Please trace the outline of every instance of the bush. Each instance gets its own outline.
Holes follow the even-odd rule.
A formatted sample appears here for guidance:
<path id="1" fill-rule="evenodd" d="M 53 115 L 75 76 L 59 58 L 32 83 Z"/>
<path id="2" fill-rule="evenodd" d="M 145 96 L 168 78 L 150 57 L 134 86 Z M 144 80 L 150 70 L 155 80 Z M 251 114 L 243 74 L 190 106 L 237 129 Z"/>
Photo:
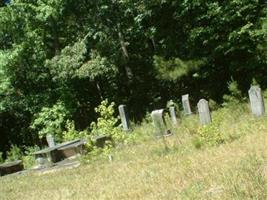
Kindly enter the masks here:
<path id="1" fill-rule="evenodd" d="M 92 136 L 107 135 L 111 136 L 115 143 L 116 142 L 122 142 L 125 137 L 125 135 L 119 126 L 117 126 L 118 122 L 118 117 L 114 117 L 115 110 L 114 109 L 115 104 L 113 102 L 109 104 L 107 99 L 101 102 L 101 103 L 95 110 L 98 114 L 99 116 L 97 120 L 97 122 L 92 122 L 90 126 L 91 128 L 91 130 Z"/>
<path id="2" fill-rule="evenodd" d="M 65 106 L 63 102 L 59 102 L 54 105 L 55 106 L 50 107 L 46 107 L 42 108 L 41 112 L 36 115 L 34 120 L 32 123 L 31 128 L 32 128 L 37 131 L 40 138 L 42 138 L 49 134 L 54 135 L 56 140 L 58 141 L 62 141 L 63 135 L 62 137 L 62 133 L 66 124 L 66 122 L 69 116 L 69 113 Z"/>
<path id="3" fill-rule="evenodd" d="M 88 132 L 86 130 L 82 131 L 77 131 L 75 128 L 75 126 L 74 121 L 67 120 L 66 122 L 65 129 L 67 130 L 63 131 L 63 140 L 65 141 L 69 141 L 77 139 L 86 138 L 88 136 Z"/>
<path id="4" fill-rule="evenodd" d="M 33 146 L 35 147 L 26 147 L 26 150 L 24 152 L 25 156 L 22 157 L 24 167 L 27 169 L 31 168 L 32 167 L 36 164 L 36 160 L 34 155 L 32 154 L 35 152 L 41 149 L 37 146 Z"/>
<path id="5" fill-rule="evenodd" d="M 17 146 L 16 145 L 12 145 L 10 151 L 7 152 L 7 161 L 11 161 L 22 160 L 23 154 L 22 150 Z"/>
<path id="6" fill-rule="evenodd" d="M 238 85 L 236 81 L 232 80 L 232 81 L 228 83 L 228 89 L 230 93 L 229 95 L 224 95 L 223 97 L 224 101 L 223 105 L 226 106 L 236 106 L 236 104 L 237 104 L 244 101 L 246 99 L 242 97 L 242 94 L 238 87 Z"/>

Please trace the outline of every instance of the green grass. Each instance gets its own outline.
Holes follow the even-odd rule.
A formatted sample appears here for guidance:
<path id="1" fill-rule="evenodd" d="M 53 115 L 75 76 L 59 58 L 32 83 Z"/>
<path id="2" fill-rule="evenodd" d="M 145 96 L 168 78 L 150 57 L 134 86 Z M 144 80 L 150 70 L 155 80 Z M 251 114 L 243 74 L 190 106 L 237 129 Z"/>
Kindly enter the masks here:
<path id="1" fill-rule="evenodd" d="M 45 174 L 35 173 L 19 176 L 0 177 L 0 199 L 75 199 L 192 199 L 267 199 L 267 117 L 255 119 L 250 114 L 246 106 L 235 108 L 224 108 L 212 113 L 214 124 L 204 130 L 212 135 L 215 129 L 223 140 L 221 144 L 205 136 L 199 136 L 204 131 L 199 127 L 197 115 L 183 119 L 178 128 L 172 131 L 176 133 L 171 137 L 166 138 L 169 150 L 165 150 L 162 140 L 157 140 L 152 137 L 153 127 L 146 123 L 135 127 L 135 135 L 127 145 L 122 145 L 111 151 L 114 159 L 111 163 L 105 156 L 94 159 L 87 164 L 83 164 L 78 168 L 53 172 Z"/>

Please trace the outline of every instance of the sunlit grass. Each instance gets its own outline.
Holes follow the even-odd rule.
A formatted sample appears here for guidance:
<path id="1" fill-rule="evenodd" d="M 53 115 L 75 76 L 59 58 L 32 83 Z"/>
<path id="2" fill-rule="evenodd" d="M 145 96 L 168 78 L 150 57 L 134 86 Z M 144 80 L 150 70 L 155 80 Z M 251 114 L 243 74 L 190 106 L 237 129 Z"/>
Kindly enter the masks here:
<path id="1" fill-rule="evenodd" d="M 135 136 L 128 140 L 127 144 L 122 145 L 112 151 L 113 159 L 112 163 L 106 156 L 82 165 L 78 168 L 67 170 L 63 170 L 47 174 L 33 173 L 27 175 L 4 177 L 0 178 L 0 199 L 115 199 L 215 199 L 267 199 L 267 117 L 253 118 L 246 107 L 234 109 L 220 109 L 212 114 L 214 121 L 219 120 L 218 127 L 226 142 L 219 145 L 207 145 L 203 142 L 198 149 L 193 141 L 198 137 L 199 125 L 197 116 L 185 117 L 177 129 L 173 129 L 174 135 L 165 139 L 169 150 L 165 149 L 162 140 L 153 138 L 153 127 L 146 123 L 136 127 L 134 132 Z"/>

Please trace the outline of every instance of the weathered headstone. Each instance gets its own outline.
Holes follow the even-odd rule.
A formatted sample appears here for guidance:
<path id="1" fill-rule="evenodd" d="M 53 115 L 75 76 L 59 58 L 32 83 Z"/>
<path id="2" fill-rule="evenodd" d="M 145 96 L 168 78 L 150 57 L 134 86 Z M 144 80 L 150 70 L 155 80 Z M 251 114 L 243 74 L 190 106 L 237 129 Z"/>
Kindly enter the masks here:
<path id="1" fill-rule="evenodd" d="M 261 88 L 257 86 L 251 86 L 250 90 L 248 91 L 249 95 L 250 102 L 252 114 L 257 117 L 263 116 L 265 113 L 265 109 L 264 100 L 261 92 Z"/>
<path id="2" fill-rule="evenodd" d="M 169 109 L 170 114 L 173 127 L 176 127 L 178 123 L 177 120 L 175 108 L 174 106 L 170 106 Z"/>
<path id="3" fill-rule="evenodd" d="M 46 139 L 49 147 L 54 147 L 56 145 L 55 142 L 53 135 L 50 134 L 46 136 Z"/>
<path id="4" fill-rule="evenodd" d="M 208 100 L 207 102 L 205 99 L 201 99 L 198 103 L 197 105 L 198 109 L 199 116 L 200 122 L 202 125 L 206 125 L 212 122 L 209 108 Z"/>
<path id="5" fill-rule="evenodd" d="M 164 118 L 163 113 L 164 115 L 164 109 L 159 109 L 161 110 L 154 110 L 151 114 L 152 119 L 154 127 L 155 127 L 156 131 L 156 135 L 157 137 L 166 136 L 171 134 L 169 130 L 167 128 Z"/>
<path id="6" fill-rule="evenodd" d="M 127 110 L 125 105 L 120 105 L 119 107 L 119 111 L 120 117 L 122 124 L 124 132 L 125 131 L 130 131 L 130 125 L 128 115 Z"/>
<path id="7" fill-rule="evenodd" d="M 182 98 L 182 102 L 184 113 L 187 115 L 191 115 L 192 114 L 190 104 L 189 98 L 189 94 L 185 94 L 187 95 L 183 95 Z"/>

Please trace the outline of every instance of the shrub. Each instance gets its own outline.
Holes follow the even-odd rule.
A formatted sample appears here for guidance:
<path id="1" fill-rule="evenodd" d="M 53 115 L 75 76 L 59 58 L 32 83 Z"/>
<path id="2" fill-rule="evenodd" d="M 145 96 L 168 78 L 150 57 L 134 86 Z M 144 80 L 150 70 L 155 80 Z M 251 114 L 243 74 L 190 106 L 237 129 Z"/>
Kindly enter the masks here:
<path id="1" fill-rule="evenodd" d="M 77 139 L 86 138 L 87 135 L 88 137 L 88 132 L 86 130 L 82 131 L 79 131 L 75 129 L 75 126 L 74 121 L 67 120 L 66 122 L 65 129 L 67 130 L 63 131 L 63 139 L 64 141 L 68 141 Z"/>
<path id="2" fill-rule="evenodd" d="M 35 152 L 41 149 L 37 146 L 32 146 L 34 147 L 26 147 L 25 151 L 24 152 L 25 156 L 22 157 L 24 167 L 27 169 L 28 169 L 35 165 L 36 162 L 35 157 L 33 154 Z"/>
<path id="3" fill-rule="evenodd" d="M 42 138 L 49 134 L 54 135 L 57 141 L 61 141 L 63 137 L 62 134 L 63 131 L 67 120 L 69 116 L 69 113 L 65 106 L 63 102 L 59 102 L 54 105 L 55 106 L 50 107 L 46 107 L 42 108 L 41 112 L 36 115 L 34 120 L 32 123 L 31 128 L 39 132 L 38 133 L 39 137 Z"/>
<path id="4" fill-rule="evenodd" d="M 101 102 L 101 103 L 95 110 L 98 114 L 99 116 L 97 120 L 97 122 L 92 122 L 90 126 L 91 128 L 91 130 L 92 136 L 107 135 L 111 136 L 115 143 L 116 142 L 122 142 L 125 137 L 125 135 L 119 126 L 117 126 L 118 122 L 118 117 L 115 117 L 114 114 L 115 113 L 114 108 L 115 105 L 114 102 L 113 102 L 109 104 L 107 99 Z"/>
<path id="5" fill-rule="evenodd" d="M 225 139 L 223 134 L 220 129 L 221 124 L 225 121 L 226 116 L 227 112 L 227 109 L 223 108 L 218 111 L 219 112 L 214 112 L 213 119 L 212 123 L 209 124 L 201 127 L 198 129 L 198 132 L 201 145 L 202 144 L 210 146 L 217 145 L 223 143 Z"/>
<path id="6" fill-rule="evenodd" d="M 12 161 L 21 160 L 23 156 L 23 152 L 22 151 L 18 146 L 14 145 L 12 145 L 10 151 L 7 152 L 7 161 Z"/>
<path id="7" fill-rule="evenodd" d="M 224 101 L 223 105 L 226 106 L 234 106 L 239 103 L 244 101 L 244 97 L 243 99 L 242 94 L 238 87 L 238 85 L 236 81 L 232 80 L 232 81 L 228 83 L 228 89 L 230 93 L 229 95 L 224 95 L 223 97 Z"/>

